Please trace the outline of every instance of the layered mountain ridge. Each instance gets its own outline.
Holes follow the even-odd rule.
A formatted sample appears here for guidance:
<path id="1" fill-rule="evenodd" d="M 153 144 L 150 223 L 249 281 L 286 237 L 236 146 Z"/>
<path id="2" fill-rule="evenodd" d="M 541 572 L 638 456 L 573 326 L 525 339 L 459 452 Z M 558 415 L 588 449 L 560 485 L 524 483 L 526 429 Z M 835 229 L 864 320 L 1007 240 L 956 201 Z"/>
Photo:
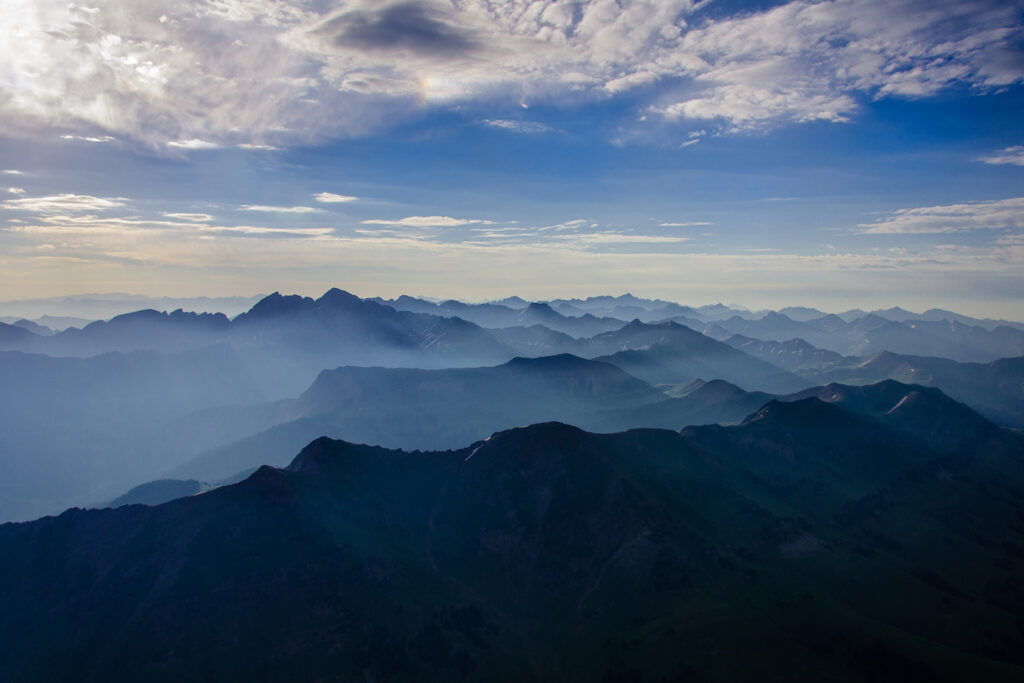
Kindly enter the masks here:
<path id="1" fill-rule="evenodd" d="M 134 486 L 163 477 L 220 481 L 260 462 L 228 469 L 187 472 L 179 467 L 202 456 L 211 462 L 229 450 L 251 451 L 251 457 L 232 456 L 240 463 L 293 451 L 318 433 L 408 448 L 452 447 L 494 430 L 555 418 L 602 432 L 640 426 L 679 428 L 685 424 L 740 420 L 768 395 L 783 396 L 826 383 L 865 384 L 888 378 L 940 388 L 1002 425 L 1024 427 L 1024 369 L 1012 358 L 983 364 L 880 352 L 871 357 L 843 356 L 800 339 L 770 341 L 732 333 L 719 325 L 757 325 L 848 336 L 869 333 L 908 313 L 885 311 L 848 320 L 803 309 L 794 313 L 802 322 L 781 314 L 751 313 L 720 305 L 695 308 L 630 296 L 536 302 L 517 300 L 489 304 L 435 303 L 404 296 L 396 302 L 363 299 L 335 288 L 317 299 L 274 292 L 231 320 L 221 314 L 144 310 L 58 332 L 35 334 L 30 326 L 8 326 L 13 336 L 0 344 L 22 350 L 1 352 L 0 457 L 8 468 L 0 519 L 24 519 L 111 499 Z M 636 406 L 627 402 L 585 407 L 574 397 L 557 411 L 536 392 L 494 388 L 510 398 L 501 405 L 533 404 L 546 410 L 508 410 L 505 419 L 481 419 L 482 390 L 464 412 L 472 418 L 454 429 L 456 414 L 433 409 L 434 427 L 416 411 L 410 412 L 401 391 L 391 391 L 391 405 L 377 401 L 378 417 L 367 408 L 345 416 L 311 413 L 295 401 L 325 369 L 359 366 L 439 370 L 496 367 L 517 357 L 546 357 L 566 354 L 610 363 L 678 401 L 655 398 Z M 727 400 L 713 396 L 710 388 L 683 401 L 677 387 L 696 381 L 725 381 L 746 393 Z M 451 396 L 435 392 L 432 403 L 467 401 L 456 386 Z M 510 327 L 484 327 L 453 315 L 461 312 Z M 61 425 L 59 439 L 44 438 L 55 421 Z M 605 315 L 612 311 L 637 317 L 621 320 Z"/>
<path id="2" fill-rule="evenodd" d="M 283 469 L 263 467 L 241 483 L 154 507 L 130 505 L 113 510 L 74 510 L 32 523 L 0 525 L 0 580 L 10 589 L 0 593 L 0 674 L 9 680 L 168 680 L 248 677 L 299 680 L 339 677 L 379 680 L 756 679 L 868 681 L 1018 680 L 1024 670 L 1024 599 L 1015 581 L 1024 512 L 1024 460 L 1020 436 L 997 428 L 939 392 L 887 383 L 788 402 L 770 401 L 739 425 L 597 434 L 553 422 L 508 430 L 451 452 L 409 452 L 316 438 Z M 939 440 L 921 411 L 899 412 L 913 394 L 971 440 Z M 57 636 L 66 646 L 56 653 L 49 646 Z"/>

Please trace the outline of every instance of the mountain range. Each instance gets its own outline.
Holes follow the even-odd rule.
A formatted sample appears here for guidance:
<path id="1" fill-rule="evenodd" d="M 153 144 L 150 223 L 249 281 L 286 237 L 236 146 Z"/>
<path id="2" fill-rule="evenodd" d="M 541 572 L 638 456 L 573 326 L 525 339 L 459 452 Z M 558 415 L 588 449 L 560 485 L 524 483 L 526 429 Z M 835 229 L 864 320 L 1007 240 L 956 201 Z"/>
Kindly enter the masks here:
<path id="1" fill-rule="evenodd" d="M 218 481 L 267 462 L 276 464 L 320 434 L 402 448 L 453 448 L 497 430 L 539 421 L 559 420 L 597 431 L 737 421 L 772 396 L 782 397 L 826 383 L 865 384 L 888 378 L 940 388 L 1003 426 L 1024 427 L 1024 394 L 1019 357 L 975 364 L 885 351 L 867 357 L 843 355 L 796 337 L 777 341 L 729 332 L 722 324 L 763 334 L 816 332 L 823 337 L 853 340 L 894 323 L 874 314 L 847 322 L 836 316 L 813 318 L 813 309 L 790 310 L 804 322 L 779 314 L 751 313 L 720 305 L 695 308 L 629 296 L 535 302 L 513 299 L 487 304 L 437 303 L 405 296 L 391 302 L 363 299 L 334 288 L 317 299 L 272 293 L 235 318 L 215 313 L 138 311 L 56 332 L 25 321 L 0 326 L 0 348 L 17 349 L 0 353 L 0 463 L 6 469 L 0 519 L 24 519 L 112 499 L 136 485 L 162 478 Z M 589 382 L 592 368 L 578 359 L 592 359 L 622 370 L 648 385 L 640 404 L 612 391 L 591 404 L 567 393 L 570 384 Z M 479 379 L 515 358 L 522 373 L 528 358 L 557 357 L 567 364 L 559 384 L 481 383 Z M 347 409 L 317 407 L 301 396 L 318 385 L 320 375 L 334 371 L 360 376 L 370 400 L 354 399 Z M 640 311 L 648 318 L 676 313 L 677 319 L 652 322 L 618 320 L 603 313 Z M 450 391 L 379 390 L 429 381 Z M 969 328 L 983 337 L 1013 327 Z M 931 328 L 906 328 L 930 340 Z M 484 324 L 509 326 L 485 327 L 454 315 L 463 314 Z M 684 387 L 709 384 L 689 397 Z M 220 464 L 188 469 L 199 462 Z M 356 370 L 373 366 L 390 370 Z"/>
<path id="2" fill-rule="evenodd" d="M 911 320 L 897 322 L 872 314 L 847 321 L 836 315 L 830 315 L 806 321 L 796 321 L 781 313 L 770 312 L 762 318 L 750 319 L 737 316 L 707 324 L 702 331 L 713 337 L 723 339 L 736 335 L 769 341 L 803 340 L 817 347 L 844 355 L 865 356 L 882 351 L 943 357 L 965 362 L 989 362 L 998 358 L 1024 355 L 1024 329 L 1007 325 L 998 326 L 991 329 L 954 320 Z"/>
<path id="3" fill-rule="evenodd" d="M 848 311 L 835 316 L 805 307 L 753 312 L 720 304 L 696 307 L 626 295 L 530 302 L 517 297 L 482 304 L 414 298 L 364 299 L 334 288 L 318 298 L 273 293 L 232 317 L 213 310 L 129 310 L 94 321 L 16 318 L 0 325 L 0 520 L 39 520 L 0 524 L 0 680 L 566 680 L 1009 681 L 1024 678 L 1024 435 L 1024 375 L 1024 328 L 940 311 Z"/>
<path id="4" fill-rule="evenodd" d="M 677 429 L 688 425 L 735 424 L 771 401 L 790 402 L 812 397 L 831 403 L 842 400 L 862 412 L 885 412 L 908 394 L 910 404 L 938 394 L 948 401 L 937 389 L 886 380 L 869 388 L 832 383 L 785 395 L 746 391 L 723 380 L 697 380 L 660 391 L 608 363 L 565 356 L 516 360 L 497 367 L 444 370 L 420 370 L 347 367 L 325 372 L 298 400 L 279 402 L 243 412 L 210 410 L 198 415 L 205 421 L 217 422 L 228 431 L 240 434 L 252 431 L 236 441 L 208 450 L 160 475 L 184 488 L 186 481 L 236 481 L 264 464 L 285 467 L 291 454 L 318 436 L 404 449 L 453 449 L 498 431 L 551 418 L 594 432 L 612 432 L 643 427 Z M 149 502 L 162 502 L 171 498 L 148 489 L 145 493 Z M 933 429 L 936 434 L 947 434 L 940 419 Z M 874 402 L 862 400 L 867 390 L 877 397 Z M 183 420 L 178 427 L 188 429 L 189 420 Z M 253 414 L 260 416 L 258 423 L 250 421 Z M 954 423 L 962 431 L 965 420 Z M 173 491 L 168 483 L 162 490 Z"/>
<path id="5" fill-rule="evenodd" d="M 260 430 L 219 448 L 214 448 L 164 473 L 168 477 L 210 481 L 224 478 L 266 464 L 285 466 L 290 455 L 317 436 L 326 435 L 351 441 L 407 449 L 452 449 L 507 428 L 555 419 L 595 431 L 607 432 L 637 427 L 680 428 L 688 424 L 738 420 L 774 396 L 759 392 L 750 393 L 720 380 L 708 383 L 698 380 L 685 395 L 671 396 L 609 363 L 562 355 L 532 359 L 518 358 L 497 367 L 438 370 L 344 367 L 324 372 L 298 399 L 267 405 L 261 414 Z M 199 417 L 228 426 L 236 413 L 210 410 Z"/>
<path id="6" fill-rule="evenodd" d="M 595 434 L 552 421 L 504 431 L 455 450 L 407 452 L 320 438 L 310 443 L 283 470 L 263 466 L 242 482 L 155 506 L 132 505 L 102 510 L 75 510 L 33 522 L 0 527 L 0 678 L 19 681 L 237 679 L 288 680 L 562 680 L 1017 681 L 1024 675 L 1024 600 L 1019 567 L 1024 555 L 1024 446 L 1021 435 L 998 428 L 937 390 L 890 382 L 865 387 L 837 388 L 785 402 L 770 400 L 737 425 Z"/>
<path id="7" fill-rule="evenodd" d="M 363 299 L 334 288 L 318 299 L 273 293 L 233 319 L 214 313 L 138 311 L 63 331 L 28 336 L 5 327 L 0 332 L 0 348 L 58 355 L 86 355 L 119 350 L 179 350 L 213 343 L 276 350 L 279 356 L 300 353 L 317 369 L 343 364 L 379 364 L 441 367 L 504 361 L 517 354 L 550 355 L 566 352 L 587 355 L 586 348 L 571 341 L 617 331 L 631 322 L 666 324 L 669 320 L 723 341 L 737 334 L 764 341 L 803 340 L 819 348 L 850 356 L 867 356 L 881 351 L 943 357 L 964 362 L 983 362 L 1024 355 L 1024 325 L 978 320 L 954 314 L 943 320 L 920 317 L 899 321 L 874 313 L 848 319 L 833 314 L 797 320 L 779 312 L 752 314 L 721 306 L 695 308 L 628 297 L 529 303 L 519 309 L 500 304 L 435 303 L 406 296 L 393 300 Z M 622 317 L 594 315 L 593 311 L 626 314 Z"/>

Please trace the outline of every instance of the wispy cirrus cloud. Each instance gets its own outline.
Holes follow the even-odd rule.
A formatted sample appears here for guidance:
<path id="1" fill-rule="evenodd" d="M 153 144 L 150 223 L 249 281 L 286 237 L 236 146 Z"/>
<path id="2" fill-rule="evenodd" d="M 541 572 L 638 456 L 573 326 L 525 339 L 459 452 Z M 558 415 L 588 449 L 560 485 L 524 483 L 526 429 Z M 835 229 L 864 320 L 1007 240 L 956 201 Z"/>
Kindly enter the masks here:
<path id="1" fill-rule="evenodd" d="M 162 214 L 169 218 L 183 220 L 191 222 L 208 222 L 213 220 L 213 216 L 206 213 L 189 213 L 172 212 Z"/>
<path id="2" fill-rule="evenodd" d="M 984 163 L 996 165 L 1015 165 L 1024 166 L 1024 146 L 1010 146 L 996 153 L 979 157 L 976 160 Z"/>
<path id="3" fill-rule="evenodd" d="M 465 219 L 446 216 L 410 216 L 399 219 L 371 219 L 360 221 L 365 225 L 399 226 L 404 227 L 420 228 L 443 227 L 454 227 L 466 225 L 492 225 L 493 221 L 478 219 Z"/>
<path id="4" fill-rule="evenodd" d="M 357 228 L 352 231 L 355 235 L 362 237 L 378 239 L 385 238 L 397 238 L 423 241 L 430 238 L 429 234 L 422 233 L 410 232 L 406 230 L 382 229 L 361 229 Z"/>
<path id="5" fill-rule="evenodd" d="M 333 234 L 334 230 L 330 228 L 299 228 L 256 226 L 245 226 L 198 225 L 197 229 L 202 232 L 223 233 L 236 233 L 247 235 L 294 236 L 319 237 Z"/>
<path id="6" fill-rule="evenodd" d="M 167 147 L 186 150 L 212 150 L 221 149 L 223 145 L 210 141 L 196 138 L 173 140 L 166 143 Z"/>
<path id="7" fill-rule="evenodd" d="M 900 209 L 889 214 L 875 222 L 858 226 L 863 234 L 936 234 L 998 229 L 1024 229 L 1024 197 L 999 200 L 981 201 L 947 205 Z"/>
<path id="8" fill-rule="evenodd" d="M 222 225 L 196 221 L 190 218 L 178 219 L 173 215 L 165 215 L 165 219 L 117 216 L 86 215 L 43 215 L 31 220 L 9 226 L 6 230 L 13 233 L 58 236 L 67 244 L 73 244 L 75 239 L 85 239 L 91 244 L 104 235 L 133 240 L 150 239 L 157 235 L 186 240 L 190 237 L 213 234 L 265 237 L 307 238 L 328 236 L 334 233 L 334 228 L 324 227 L 298 228 L 278 226 Z"/>
<path id="9" fill-rule="evenodd" d="M 626 245 L 615 251 L 598 250 L 591 244 L 567 240 L 514 242 L 488 241 L 447 243 L 414 233 L 383 235 L 377 229 L 354 235 L 308 234 L 242 229 L 233 231 L 197 230 L 195 225 L 147 229 L 141 236 L 137 227 L 111 225 L 109 231 L 78 225 L 63 233 L 2 230 L 5 276 L 66 277 L 69 266 L 83 282 L 100 282 L 144 272 L 162 288 L 195 274 L 197 269 L 246 266 L 237 286 L 265 284 L 268 278 L 287 279 L 297 287 L 321 289 L 321 282 L 333 282 L 339 267 L 355 273 L 366 269 L 384 277 L 368 292 L 391 296 L 407 290 L 410 282 L 451 296 L 483 283 L 482 296 L 517 291 L 541 300 L 569 290 L 593 294 L 596 281 L 605 289 L 641 291 L 696 303 L 720 299 L 723 292 L 750 305 L 777 305 L 807 292 L 830 291 L 838 280 L 857 274 L 870 274 L 852 302 L 893 303 L 893 291 L 904 304 L 923 309 L 939 295 L 946 304 L 959 293 L 961 302 L 1020 302 L 1015 277 L 1024 266 L 1024 243 L 1010 242 L 987 248 L 967 248 L 957 245 L 941 246 L 915 253 L 885 250 L 865 253 L 832 250 L 828 253 L 671 251 Z M 963 295 L 964 283 L 980 294 Z"/>
<path id="10" fill-rule="evenodd" d="M 496 128 L 522 134 L 540 134 L 553 131 L 548 125 L 539 122 L 503 119 L 486 119 L 482 122 L 489 127 Z"/>
<path id="11" fill-rule="evenodd" d="M 236 208 L 239 211 L 274 213 L 309 214 L 318 213 L 322 213 L 323 209 L 305 206 L 291 206 L 253 205 L 243 205 Z"/>
<path id="12" fill-rule="evenodd" d="M 322 203 L 350 203 L 358 200 L 358 198 L 354 196 L 343 195 L 330 192 L 320 192 L 313 195 L 315 200 Z"/>
<path id="13" fill-rule="evenodd" d="M 107 143 L 112 142 L 116 139 L 110 135 L 96 136 L 91 136 L 66 134 L 60 136 L 60 139 L 68 141 L 72 141 L 94 143 Z"/>
<path id="14" fill-rule="evenodd" d="M 92 211 L 106 211 L 112 209 L 124 207 L 126 200 L 122 198 L 106 198 L 87 195 L 69 194 L 58 194 L 54 195 L 11 199 L 0 202 L 0 208 L 11 210 L 45 213 Z"/>
<path id="15" fill-rule="evenodd" d="M 556 235 L 553 239 L 580 245 L 593 246 L 628 245 L 657 245 L 679 244 L 689 241 L 690 237 L 680 236 L 648 235 L 642 234 L 606 231 L 598 231 Z"/>
<path id="16" fill-rule="evenodd" d="M 60 278 L 72 267 L 79 282 L 109 282 L 111 277 L 150 276 L 163 287 L 196 275 L 197 269 L 243 268 L 253 284 L 277 277 L 301 284 L 303 277 L 331 279 L 341 266 L 354 272 L 372 268 L 375 294 L 391 285 L 402 291 L 410 282 L 467 288 L 483 283 L 498 290 L 527 292 L 532 285 L 554 288 L 547 296 L 574 286 L 592 294 L 596 281 L 604 288 L 644 288 L 670 296 L 714 300 L 724 289 L 744 297 L 778 297 L 789 300 L 803 292 L 825 290 L 844 278 L 859 276 L 858 302 L 877 294 L 882 302 L 896 290 L 903 302 L 935 303 L 936 292 L 953 297 L 968 283 L 978 301 L 997 295 L 1010 302 L 1024 262 L 1023 198 L 916 208 L 893 212 L 865 227 L 878 229 L 886 223 L 931 221 L 930 230 L 950 228 L 936 223 L 954 218 L 960 231 L 966 221 L 974 230 L 997 225 L 1008 226 L 984 246 L 946 245 L 908 249 L 868 249 L 859 253 L 829 246 L 827 254 L 738 243 L 716 253 L 709 244 L 652 225 L 650 229 L 602 226 L 586 218 L 542 225 L 489 224 L 480 219 L 443 217 L 466 229 L 421 230 L 439 223 L 436 216 L 416 216 L 367 225 L 294 227 L 274 224 L 292 217 L 258 216 L 259 221 L 236 226 L 209 214 L 187 211 L 197 204 L 184 205 L 181 211 L 145 213 L 148 202 L 115 198 L 123 206 L 103 208 L 65 203 L 61 212 L 49 203 L 16 215 L 19 222 L 0 226 L 0 258 L 8 278 Z M 88 195 L 51 195 L 64 198 Z"/>

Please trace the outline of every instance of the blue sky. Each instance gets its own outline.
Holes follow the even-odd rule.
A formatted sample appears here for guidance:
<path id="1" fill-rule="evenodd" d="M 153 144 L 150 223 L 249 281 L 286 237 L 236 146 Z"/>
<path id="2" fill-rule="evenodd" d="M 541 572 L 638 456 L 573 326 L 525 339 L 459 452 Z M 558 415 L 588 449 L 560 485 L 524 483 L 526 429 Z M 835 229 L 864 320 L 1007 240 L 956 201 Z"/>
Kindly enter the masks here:
<path id="1" fill-rule="evenodd" d="M 406 0 L 401 2 L 237 0 L 67 2 L 15 0 L 0 39 L 0 299 L 112 291 L 181 296 L 248 294 L 276 290 L 315 294 L 336 285 L 366 296 L 406 293 L 478 299 L 516 294 L 533 298 L 630 292 L 696 304 L 725 300 L 751 306 L 813 305 L 829 310 L 898 305 L 918 310 L 936 306 L 1024 320 L 1024 2 L 888 2 L 857 0 L 783 2 Z"/>

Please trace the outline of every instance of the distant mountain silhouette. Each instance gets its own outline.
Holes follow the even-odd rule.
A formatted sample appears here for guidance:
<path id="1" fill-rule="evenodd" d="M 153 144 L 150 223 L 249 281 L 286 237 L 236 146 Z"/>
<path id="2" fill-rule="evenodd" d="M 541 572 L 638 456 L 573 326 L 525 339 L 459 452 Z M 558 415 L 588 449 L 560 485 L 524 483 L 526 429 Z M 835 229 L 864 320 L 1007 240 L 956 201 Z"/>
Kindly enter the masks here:
<path id="1" fill-rule="evenodd" d="M 766 341 L 805 340 L 816 347 L 833 351 L 846 356 L 866 356 L 882 351 L 919 355 L 940 356 L 964 362 L 986 362 L 1005 357 L 1024 355 L 1024 330 L 1009 326 L 998 326 L 991 329 L 956 321 L 911 320 L 896 322 L 875 314 L 869 314 L 846 321 L 834 315 L 798 322 L 780 313 L 771 312 L 759 319 L 747 319 L 737 316 L 715 323 L 731 333 Z"/>
<path id="2" fill-rule="evenodd" d="M 30 320 L 24 319 L 20 319 L 12 323 L 15 327 L 21 327 L 39 336 L 49 336 L 54 334 L 54 330 L 46 326 Z"/>
<path id="3" fill-rule="evenodd" d="M 422 355 L 465 359 L 498 358 L 508 352 L 478 326 L 460 319 L 401 311 L 369 300 L 364 300 L 338 289 L 331 289 L 318 299 L 272 294 L 232 321 L 232 337 L 239 342 L 284 347 L 320 357 L 372 361 L 384 358 L 395 362 L 415 360 Z"/>
<path id="4" fill-rule="evenodd" d="M 599 317 L 608 317 L 626 320 L 638 319 L 644 322 L 656 322 L 679 316 L 687 316 L 700 320 L 708 319 L 694 308 L 667 301 L 640 298 L 629 294 L 618 296 L 595 296 L 584 299 L 558 299 L 547 302 L 558 312 L 574 311 L 570 315 L 581 315 L 586 312 Z"/>
<path id="5" fill-rule="evenodd" d="M 556 310 L 546 303 L 535 302 L 513 307 L 493 303 L 487 304 L 467 304 L 452 299 L 438 304 L 405 296 L 392 300 L 376 300 L 398 310 L 461 318 L 486 328 L 528 327 L 539 324 L 551 330 L 567 334 L 573 337 L 588 337 L 604 332 L 621 328 L 627 321 L 613 318 L 598 318 L 585 311 L 577 309 L 571 314 Z"/>
<path id="6" fill-rule="evenodd" d="M 839 405 L 851 412 L 868 416 L 899 431 L 910 431 L 915 438 L 936 448 L 954 448 L 965 442 L 969 444 L 984 441 L 994 430 L 994 425 L 964 405 L 955 401 L 938 389 L 900 383 L 894 380 L 886 380 L 875 384 L 864 386 L 849 386 L 834 384 L 804 391 L 789 397 L 790 401 L 812 396 L 824 402 Z"/>
<path id="7" fill-rule="evenodd" d="M 409 362 L 431 357 L 453 360 L 455 356 L 491 360 L 507 359 L 511 352 L 478 326 L 461 320 L 399 311 L 372 301 L 361 299 L 341 290 L 331 289 L 318 299 L 274 293 L 258 301 L 251 309 L 231 320 L 221 314 L 195 314 L 178 310 L 168 313 L 151 310 L 137 311 L 90 324 L 81 329 L 70 329 L 43 339 L 35 338 L 29 350 L 59 355 L 90 355 L 109 351 L 150 350 L 174 351 L 219 343 L 229 343 L 243 349 L 305 355 L 311 364 L 320 364 L 323 356 L 350 360 L 379 359 Z"/>
<path id="8" fill-rule="evenodd" d="M 616 365 L 630 373 L 653 384 L 676 384 L 698 378 L 709 379 L 722 379 L 750 390 L 762 390 L 777 393 L 788 393 L 807 386 L 807 380 L 744 353 L 682 325 L 673 322 L 649 325 L 636 321 L 621 330 L 592 338 L 588 343 L 590 353 L 601 351 L 609 355 L 595 356 L 599 359 Z"/>
<path id="9" fill-rule="evenodd" d="M 619 414 L 605 416 L 605 431 L 636 428 L 640 426 L 655 427 L 720 423 L 736 423 L 777 396 L 762 392 L 748 392 L 723 380 L 708 381 L 696 380 L 683 386 L 669 388 L 666 393 L 671 399 L 625 411 Z"/>
<path id="10" fill-rule="evenodd" d="M 36 339 L 40 336 L 22 326 L 15 325 L 4 323 L 0 323 L 0 348 L 14 348 L 31 346 Z"/>
<path id="11" fill-rule="evenodd" d="M 235 412 L 210 411 L 209 417 L 237 433 L 250 432 L 237 440 L 210 450 L 164 473 L 168 478 L 213 481 L 266 464 L 284 467 L 288 456 L 319 435 L 394 448 L 448 449 L 509 427 L 553 419 L 596 432 L 611 432 L 642 427 L 675 429 L 690 425 L 739 422 L 771 400 L 792 401 L 816 395 L 828 402 L 846 401 L 849 409 L 898 426 L 892 416 L 882 415 L 910 394 L 910 403 L 919 402 L 918 393 L 935 394 L 972 417 L 976 414 L 934 390 L 892 382 L 868 388 L 831 385 L 783 395 L 747 391 L 721 380 L 696 381 L 660 392 L 610 364 L 566 356 L 516 360 L 499 367 L 441 370 L 421 370 L 345 367 L 325 372 L 300 399 L 264 407 L 259 429 L 244 421 L 234 428 Z M 968 437 L 979 430 L 975 423 L 941 422 L 946 412 L 937 409 L 940 433 Z M 876 415 L 865 408 L 865 395 L 875 396 Z"/>
<path id="12" fill-rule="evenodd" d="M 1019 580 L 1024 477 L 1021 436 L 992 428 L 974 444 L 930 445 L 914 435 L 929 428 L 910 412 L 901 426 L 888 423 L 878 412 L 895 394 L 883 387 L 848 401 L 769 402 L 740 425 L 594 435 L 557 422 L 504 431 L 456 451 L 411 453 L 317 438 L 283 470 L 264 467 L 239 484 L 152 507 L 132 505 L 0 526 L 0 679 L 23 681 L 64 680 L 557 680 L 1018 681 L 1024 673 L 1024 599 Z M 967 408 L 950 403 L 945 419 L 977 421 Z"/>
<path id="13" fill-rule="evenodd" d="M 230 320 L 222 314 L 184 312 L 180 309 L 168 313 L 147 309 L 117 316 L 107 321 L 96 321 L 80 329 L 71 328 L 51 336 L 41 350 L 62 355 L 88 355 L 114 351 L 154 350 L 175 351 L 204 346 L 220 341 L 229 328 Z"/>
<path id="14" fill-rule="evenodd" d="M 813 368 L 842 361 L 844 357 L 835 352 L 815 347 L 801 339 L 791 339 L 784 341 L 764 341 L 737 334 L 725 339 L 725 343 L 754 357 L 792 372 L 797 372 L 802 369 Z"/>
<path id="15" fill-rule="evenodd" d="M 62 331 L 69 327 L 83 327 L 93 321 L 93 319 L 63 316 L 43 315 L 33 319 L 28 319 L 17 316 L 0 316 L 0 323 L 10 324 L 26 328 L 39 334 L 48 335 L 58 331 Z M 42 328 L 41 332 L 36 328 Z"/>
<path id="16" fill-rule="evenodd" d="M 876 311 L 872 313 L 896 322 L 919 321 L 949 321 L 961 323 L 970 326 L 979 326 L 989 330 L 1004 326 L 1015 327 L 1024 330 L 1024 323 L 986 318 L 982 319 L 971 317 L 947 310 L 934 308 L 919 314 L 897 307 Z"/>
<path id="17" fill-rule="evenodd" d="M 873 383 L 886 379 L 937 387 L 952 397 L 966 403 L 990 419 L 1006 426 L 1024 428 L 1024 357 L 1006 358 L 984 364 L 974 363 L 962 363 L 942 358 L 905 355 L 882 352 L 866 359 L 850 359 L 808 371 L 801 371 L 802 375 L 817 383 L 838 382 L 850 384 Z"/>
<path id="18" fill-rule="evenodd" d="M 829 314 L 814 308 L 798 306 L 780 308 L 777 312 L 793 320 L 800 322 L 804 322 L 826 316 Z"/>
<path id="19" fill-rule="evenodd" d="M 269 419 L 265 429 L 207 453 L 168 472 L 169 477 L 215 480 L 261 464 L 284 465 L 284 459 L 315 437 L 326 434 L 352 441 L 391 447 L 437 449 L 456 448 L 502 429 L 554 419 L 601 431 L 640 426 L 681 427 L 690 422 L 684 407 L 695 402 L 673 401 L 668 396 L 613 365 L 565 354 L 539 358 L 518 358 L 496 367 L 435 370 L 347 367 L 325 371 L 298 400 L 277 404 L 278 417 Z"/>
<path id="20" fill-rule="evenodd" d="M 141 504 L 146 505 L 155 505 L 179 498 L 194 495 L 203 491 L 204 487 L 203 483 L 196 480 L 155 480 L 133 488 L 125 494 L 111 501 L 107 507 L 115 508 L 127 505 Z"/>

